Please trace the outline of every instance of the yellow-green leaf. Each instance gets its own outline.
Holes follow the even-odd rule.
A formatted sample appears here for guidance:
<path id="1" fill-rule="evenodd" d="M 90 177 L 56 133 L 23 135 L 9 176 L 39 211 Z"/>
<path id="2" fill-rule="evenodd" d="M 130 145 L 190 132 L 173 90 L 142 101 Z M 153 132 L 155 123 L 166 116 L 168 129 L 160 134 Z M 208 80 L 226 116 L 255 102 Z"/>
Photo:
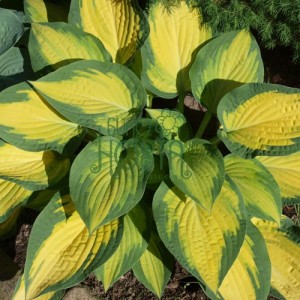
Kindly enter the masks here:
<path id="1" fill-rule="evenodd" d="M 263 82 L 264 76 L 264 69 L 259 48 L 255 40 L 249 32 L 245 30 L 235 31 L 223 34 L 208 43 L 200 49 L 190 70 L 190 75 L 192 86 L 192 90 L 194 97 L 206 107 L 210 112 L 215 113 L 220 100 L 228 92 L 246 83 L 255 82 Z"/>
<path id="2" fill-rule="evenodd" d="M 12 300 L 24 300 L 25 298 L 25 293 L 26 295 L 25 288 L 24 275 L 22 275 L 19 279 L 15 288 L 15 291 Z M 58 290 L 60 291 L 56 291 L 50 292 L 34 298 L 33 300 L 61 300 L 65 293 L 65 290 Z"/>
<path id="3" fill-rule="evenodd" d="M 76 124 L 69 121 L 64 118 L 45 102 L 27 83 L 24 82 L 13 86 L 5 90 L 0 93 L 0 117 L 1 121 L 0 128 L 0 137 L 6 141 L 24 150 L 32 151 L 55 150 L 62 153 L 74 152 L 81 139 L 84 130 Z"/>
<path id="4" fill-rule="evenodd" d="M 219 194 L 223 184 L 225 176 L 225 172 L 223 158 L 221 153 L 215 146 L 204 140 L 198 139 L 192 139 L 185 143 L 178 141 L 169 141 L 165 146 L 164 150 L 168 158 L 170 171 L 170 177 L 173 183 L 182 191 L 208 211 L 210 211 L 215 200 Z"/>
<path id="5" fill-rule="evenodd" d="M 14 209 L 23 204 L 25 204 L 33 192 L 24 188 L 21 186 L 13 182 L 0 179 L 0 223 L 4 222 L 11 214 L 14 210 Z"/>
<path id="6" fill-rule="evenodd" d="M 22 186 L 27 189 L 34 190 L 40 190 L 56 184 L 64 178 L 69 171 L 70 165 L 70 160 L 53 151 L 37 152 L 30 152 L 22 150 L 0 140 L 0 178 L 3 179 L 12 181 Z"/>
<path id="7" fill-rule="evenodd" d="M 230 151 L 243 156 L 248 157 L 259 155 L 275 156 L 286 155 L 300 150 L 300 90 L 279 85 L 267 84 L 257 84 L 253 83 L 242 86 L 225 95 L 218 107 L 218 117 L 222 125 L 218 134 Z"/>
<path id="8" fill-rule="evenodd" d="M 78 283 L 86 278 L 89 273 L 98 267 L 110 257 L 116 249 L 120 241 L 122 234 L 122 219 L 117 219 L 103 226 L 91 234 L 75 209 L 69 196 L 57 194 L 45 209 L 41 213 L 35 221 L 29 240 L 24 273 L 26 299 L 32 299 L 43 294 L 54 291 L 67 288 Z"/>
<path id="9" fill-rule="evenodd" d="M 194 276 L 205 284 L 212 294 L 216 295 L 218 289 L 221 284 L 223 279 L 235 260 L 243 243 L 246 229 L 246 222 L 244 214 L 244 207 L 243 202 L 238 193 L 233 189 L 232 185 L 225 181 L 221 191 L 213 206 L 210 214 L 198 204 L 175 187 L 169 187 L 166 183 L 162 183 L 154 196 L 153 211 L 159 235 L 168 249 L 183 266 Z"/>
<path id="10" fill-rule="evenodd" d="M 112 220 L 123 215 L 132 209 L 141 199 L 144 193 L 147 180 L 153 168 L 153 157 L 151 151 L 144 145 L 139 145 L 137 140 L 129 140 L 124 144 L 116 138 L 112 137 L 102 137 L 95 140 L 86 146 L 77 157 L 72 166 L 70 176 L 70 183 L 71 195 L 75 203 L 77 209 L 81 217 L 87 226 L 90 232 Z"/>
<path id="11" fill-rule="evenodd" d="M 76 27 L 66 23 L 60 22 L 55 23 L 33 23 L 31 27 L 29 42 L 29 50 L 32 66 L 34 71 L 38 71 L 50 65 L 54 69 L 58 69 L 58 68 L 78 60 L 84 59 L 104 61 L 111 61 L 111 57 L 100 41 L 92 35 L 84 32 Z"/>
<path id="12" fill-rule="evenodd" d="M 271 286 L 286 299 L 296 300 L 300 298 L 300 228 L 295 225 L 289 218 L 282 216 L 280 228 L 276 223 L 255 218 L 252 219 L 253 223 L 261 232 L 266 242 L 269 255 L 271 262 Z"/>
<path id="13" fill-rule="evenodd" d="M 151 118 L 157 121 L 159 125 L 162 129 L 162 132 L 165 138 L 169 140 L 174 139 L 180 139 L 180 136 L 181 130 L 186 123 L 186 119 L 184 115 L 177 111 L 175 111 L 164 109 L 146 109 L 147 113 L 149 114 Z"/>
<path id="14" fill-rule="evenodd" d="M 261 164 L 256 160 L 247 160 L 235 155 L 230 155 L 225 157 L 225 172 L 236 185 L 242 196 L 248 213 L 259 218 L 270 220 L 279 223 L 280 221 L 282 206 L 280 195 L 280 191 L 277 183 L 270 172 Z"/>
<path id="15" fill-rule="evenodd" d="M 87 1 L 81 0 L 72 0 L 69 17 L 69 22 L 76 25 L 84 31 L 92 34 L 101 40 L 107 50 L 108 50 L 112 57 L 114 62 L 122 64 L 126 63 L 135 53 L 143 43 L 148 34 L 149 29 L 145 15 L 137 4 L 137 1 L 127 0 L 120 1 L 100 0 L 91 0 Z"/>
<path id="16" fill-rule="evenodd" d="M 150 238 L 148 248 L 144 252 L 137 263 L 133 267 L 132 269 L 136 278 L 147 288 L 155 294 L 159 298 L 162 296 L 164 289 L 168 282 L 170 278 L 174 264 L 174 258 L 165 247 L 160 239 L 156 233 L 152 232 Z"/>
<path id="17" fill-rule="evenodd" d="M 55 2 L 51 0 L 24 0 L 24 11 L 28 19 L 32 22 L 55 22 L 62 21 L 66 22 L 68 18 L 69 6 L 69 1 L 57 1 Z"/>
<path id="18" fill-rule="evenodd" d="M 219 290 L 222 299 L 232 300 L 235 299 L 246 299 L 250 300 L 267 299 L 270 289 L 271 269 L 271 265 L 264 239 L 258 229 L 249 223 L 247 226 L 247 231 L 244 242 L 240 250 L 239 255 L 223 280 Z"/>
<path id="19" fill-rule="evenodd" d="M 300 203 L 300 151 L 292 154 L 283 156 L 257 156 L 256 159 L 260 161 L 271 173 L 273 175 L 279 186 L 282 200 L 284 205 L 289 205 L 297 203 Z"/>
<path id="20" fill-rule="evenodd" d="M 145 221 L 149 218 L 142 206 L 138 205 L 124 216 L 124 226 L 122 239 L 117 249 L 111 257 L 107 261 L 94 271 L 95 275 L 102 283 L 106 291 L 123 275 L 132 268 L 132 267 L 139 259 L 146 249 L 148 245 L 147 233 L 149 222 Z"/>
<path id="21" fill-rule="evenodd" d="M 142 81 L 147 89 L 156 95 L 166 98 L 174 98 L 177 94 L 186 92 L 190 90 L 189 69 L 194 58 L 198 47 L 212 36 L 210 28 L 201 24 L 202 16 L 198 8 L 194 7 L 185 0 L 181 0 L 169 9 L 166 8 L 162 1 L 152 1 L 149 10 L 148 20 L 150 27 L 150 32 L 149 36 L 141 50 L 142 50 L 143 67 L 142 74 Z"/>
<path id="22" fill-rule="evenodd" d="M 63 67 L 43 77 L 37 81 L 31 83 L 47 100 L 56 109 L 63 115 L 72 121 L 80 125 L 95 129 L 106 135 L 122 134 L 127 131 L 135 125 L 142 112 L 143 107 L 146 105 L 147 95 L 145 90 L 138 78 L 127 68 L 121 65 L 107 62 L 101 62 L 90 60 L 75 62 L 70 65 Z"/>

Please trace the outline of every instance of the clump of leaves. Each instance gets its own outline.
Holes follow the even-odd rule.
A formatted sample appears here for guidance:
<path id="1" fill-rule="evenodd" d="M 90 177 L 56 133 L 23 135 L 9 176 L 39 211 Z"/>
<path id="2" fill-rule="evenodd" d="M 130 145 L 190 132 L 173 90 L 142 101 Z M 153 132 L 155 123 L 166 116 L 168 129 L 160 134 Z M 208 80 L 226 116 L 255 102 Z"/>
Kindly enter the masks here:
<path id="1" fill-rule="evenodd" d="M 248 30 L 234 31 L 213 37 L 211 28 L 202 25 L 201 12 L 188 1 L 177 1 L 167 10 L 165 1 L 151 1 L 146 15 L 134 1 L 92 1 L 71 0 L 68 22 L 46 22 L 49 15 L 38 9 L 40 1 L 25 2 L 27 16 L 33 21 L 28 44 L 32 65 L 40 78 L 12 86 L 0 93 L 0 154 L 1 220 L 4 225 L 10 222 L 16 208 L 23 206 L 43 208 L 35 222 L 30 236 L 24 272 L 17 285 L 14 299 L 61 298 L 64 289 L 80 282 L 93 271 L 107 289 L 131 268 L 140 282 L 160 298 L 170 277 L 175 257 L 200 282 L 206 294 L 213 299 L 266 299 L 271 287 L 277 294 L 289 299 L 299 297 L 300 230 L 289 218 L 281 216 L 282 204 L 299 203 L 300 142 L 300 90 L 263 83 L 263 65 L 257 43 Z M 195 135 L 191 130 L 185 117 L 184 96 L 190 92 L 206 111 Z M 177 101 L 177 109 L 158 109 L 151 105 L 164 99 L 168 102 Z M 202 138 L 212 134 L 212 122 L 217 122 L 219 128 L 210 141 Z"/>

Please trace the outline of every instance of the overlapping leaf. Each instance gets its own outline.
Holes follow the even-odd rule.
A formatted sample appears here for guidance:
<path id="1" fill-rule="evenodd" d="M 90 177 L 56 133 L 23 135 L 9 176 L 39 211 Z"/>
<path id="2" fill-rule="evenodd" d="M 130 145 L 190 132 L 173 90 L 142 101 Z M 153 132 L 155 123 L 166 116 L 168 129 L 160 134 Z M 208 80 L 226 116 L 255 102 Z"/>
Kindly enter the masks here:
<path id="1" fill-rule="evenodd" d="M 36 89 L 46 97 L 47 101 L 63 115 L 72 121 L 81 125 L 95 129 L 104 134 L 112 135 L 117 134 L 119 135 L 124 133 L 134 126 L 141 114 L 142 110 L 146 103 L 147 96 L 146 92 L 138 78 L 132 72 L 122 65 L 105 62 L 87 60 L 73 63 L 57 70 L 36 81 L 31 83 Z"/>
<path id="2" fill-rule="evenodd" d="M 127 0 L 121 1 L 99 0 L 92 0 L 88 1 L 80 0 L 72 0 L 69 17 L 69 22 L 76 25 L 84 31 L 92 34 L 101 40 L 107 50 L 108 50 L 112 57 L 114 62 L 125 64 L 133 56 L 143 43 L 148 34 L 149 28 L 144 14 L 137 4 L 137 1 Z"/>
<path id="3" fill-rule="evenodd" d="M 14 296 L 13 294 L 12 300 L 24 300 L 25 298 L 25 293 L 26 295 L 25 289 L 24 276 L 21 276 L 18 281 L 16 286 L 15 289 Z M 33 300 L 61 300 L 65 293 L 65 290 L 58 290 L 60 291 L 56 291 L 50 292 L 34 298 Z"/>
<path id="4" fill-rule="evenodd" d="M 0 117 L 1 121 L 0 130 L 0 137 L 12 144 L 24 150 L 32 151 L 55 150 L 61 153 L 74 151 L 74 149 L 81 140 L 83 129 L 76 124 L 69 121 L 64 118 L 45 102 L 28 84 L 24 82 L 9 88 L 0 93 Z"/>
<path id="5" fill-rule="evenodd" d="M 151 151 L 147 147 L 138 144 L 136 140 L 129 140 L 123 145 L 117 138 L 109 137 L 101 137 L 86 146 L 77 157 L 72 166 L 70 176 L 70 181 L 71 195 L 74 200 L 77 209 L 81 217 L 91 232 L 100 226 L 130 211 L 142 198 L 145 188 L 147 180 L 153 168 L 153 159 Z"/>
<path id="6" fill-rule="evenodd" d="M 280 191 L 277 183 L 270 172 L 261 164 L 256 160 L 247 160 L 235 155 L 230 155 L 225 158 L 225 171 L 226 173 L 236 185 L 242 195 L 248 213 L 254 216 L 273 221 L 279 223 L 280 221 L 282 206 L 280 195 Z"/>
<path id="7" fill-rule="evenodd" d="M 41 213 L 35 222 L 30 236 L 24 273 L 25 289 L 25 299 L 33 299 L 42 294 L 67 288 L 80 282 L 91 272 L 98 267 L 108 259 L 116 249 L 120 241 L 122 234 L 122 219 L 117 219 L 101 227 L 92 234 L 89 233 L 84 223 L 75 209 L 69 196 L 67 195 L 61 196 L 58 194 Z"/>
<path id="8" fill-rule="evenodd" d="M 208 142 L 200 139 L 193 139 L 184 144 L 179 141 L 169 141 L 165 146 L 165 152 L 169 161 L 170 177 L 174 184 L 190 197 L 207 210 L 210 211 L 211 208 L 221 189 L 225 175 L 223 158 L 219 150 Z"/>
<path id="9" fill-rule="evenodd" d="M 211 32 L 210 28 L 201 25 L 202 16 L 198 9 L 187 3 L 188 1 L 182 0 L 169 9 L 160 1 L 152 1 L 149 10 L 149 15 L 148 20 L 150 27 L 150 34 L 142 49 L 143 68 L 142 73 L 142 81 L 147 89 L 156 95 L 166 98 L 172 98 L 179 94 L 190 90 L 189 69 L 199 45 L 211 38 Z"/>
<path id="10" fill-rule="evenodd" d="M 0 223 L 0 241 L 5 240 L 7 240 L 7 238 L 15 234 L 15 230 L 17 225 L 17 220 L 20 214 L 21 210 L 20 208 L 16 208 L 5 221 Z"/>
<path id="11" fill-rule="evenodd" d="M 56 1 L 56 2 L 49 0 L 24 0 L 24 10 L 26 15 L 31 22 L 57 22 L 62 21 L 66 22 L 68 18 L 69 5 L 68 1 Z"/>
<path id="12" fill-rule="evenodd" d="M 27 201 L 33 192 L 13 182 L 0 179 L 0 223 L 3 223 L 11 214 L 14 210 L 14 209 L 23 204 Z"/>
<path id="13" fill-rule="evenodd" d="M 103 61 L 111 61 L 111 57 L 100 41 L 92 35 L 84 32 L 76 27 L 66 23 L 60 22 L 56 22 L 54 23 L 33 23 L 31 27 L 29 42 L 29 50 L 33 69 L 36 71 L 42 70 L 43 68 L 51 65 L 52 69 L 57 69 L 62 66 L 66 65 L 77 60 L 86 59 Z"/>
<path id="14" fill-rule="evenodd" d="M 299 265 L 300 257 L 300 230 L 288 217 L 282 216 L 281 225 L 279 228 L 276 223 L 255 218 L 252 219 L 253 223 L 261 232 L 266 242 L 271 264 L 271 287 L 286 299 L 300 299 L 300 263 Z"/>
<path id="15" fill-rule="evenodd" d="M 236 89 L 224 96 L 218 108 L 218 117 L 222 125 L 219 131 L 219 135 L 231 152 L 245 156 L 267 155 L 278 156 L 290 154 L 300 150 L 300 90 L 273 84 L 247 84 Z"/>
<path id="16" fill-rule="evenodd" d="M 194 97 L 206 107 L 210 112 L 215 113 L 220 100 L 228 92 L 246 83 L 253 82 L 263 82 L 264 74 L 264 69 L 259 48 L 256 42 L 249 32 L 244 30 L 226 33 L 214 39 L 208 43 L 199 51 L 191 68 L 190 75 L 192 86 L 192 90 Z"/>
<path id="17" fill-rule="evenodd" d="M 219 289 L 220 299 L 267 299 L 269 293 L 271 274 L 271 265 L 264 239 L 258 230 L 252 224 L 247 224 L 247 232 L 245 239 L 238 256 L 234 263 L 223 280 Z"/>
<path id="18" fill-rule="evenodd" d="M 13 47 L 23 34 L 25 30 L 22 23 L 16 15 L 10 10 L 0 8 L 0 56 L 12 47 Z"/>
<path id="19" fill-rule="evenodd" d="M 40 190 L 56 184 L 64 178 L 69 171 L 70 166 L 70 162 L 69 158 L 64 157 L 53 151 L 37 152 L 28 152 L 15 147 L 0 140 L 0 179 L 9 180 L 16 183 L 29 190 Z"/>
<path id="20" fill-rule="evenodd" d="M 102 282 L 103 286 L 106 291 L 111 286 L 123 275 L 132 268 L 133 265 L 137 262 L 148 246 L 148 234 L 147 234 L 149 222 L 146 221 L 148 217 L 142 206 L 138 205 L 124 216 L 124 227 L 121 241 L 117 249 L 111 257 L 107 261 L 94 271 L 95 275 Z"/>
<path id="21" fill-rule="evenodd" d="M 162 183 L 154 196 L 153 211 L 159 235 L 168 249 L 189 272 L 205 284 L 212 294 L 216 295 L 218 289 L 227 272 L 235 260 L 244 241 L 246 226 L 246 222 L 244 214 L 244 208 L 242 200 L 229 183 L 225 181 L 222 189 L 214 205 L 210 214 L 198 204 L 175 187 L 169 187 L 166 183 Z"/>
<path id="22" fill-rule="evenodd" d="M 280 189 L 282 201 L 284 205 L 288 205 L 298 203 L 300 202 L 300 151 L 292 154 L 283 156 L 257 156 L 256 159 L 258 160 L 271 172 L 278 184 Z"/>
<path id="23" fill-rule="evenodd" d="M 159 298 L 162 296 L 164 289 L 168 282 L 170 278 L 174 264 L 174 260 L 173 256 L 169 253 L 156 233 L 152 231 L 150 238 L 148 248 L 144 252 L 137 263 L 133 267 L 132 269 L 136 278 L 146 287 L 155 294 Z"/>

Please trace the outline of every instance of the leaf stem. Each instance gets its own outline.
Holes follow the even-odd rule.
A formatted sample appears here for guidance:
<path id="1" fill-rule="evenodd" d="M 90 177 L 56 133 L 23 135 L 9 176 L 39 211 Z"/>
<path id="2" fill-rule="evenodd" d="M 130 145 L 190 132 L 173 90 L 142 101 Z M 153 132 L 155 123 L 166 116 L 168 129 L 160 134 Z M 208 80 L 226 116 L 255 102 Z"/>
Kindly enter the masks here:
<path id="1" fill-rule="evenodd" d="M 214 145 L 218 145 L 221 141 L 221 140 L 216 134 L 216 136 L 210 139 L 209 142 Z"/>
<path id="2" fill-rule="evenodd" d="M 207 111 L 204 115 L 204 117 L 195 135 L 196 138 L 201 138 L 207 127 L 212 117 L 212 113 L 211 113 Z"/>
<path id="3" fill-rule="evenodd" d="M 177 109 L 180 113 L 184 114 L 184 102 L 185 94 L 183 93 L 181 94 L 179 94 L 178 98 Z"/>
<path id="4" fill-rule="evenodd" d="M 147 100 L 146 107 L 148 108 L 152 108 L 152 104 L 153 98 L 152 92 L 151 95 L 149 92 L 147 95 Z"/>

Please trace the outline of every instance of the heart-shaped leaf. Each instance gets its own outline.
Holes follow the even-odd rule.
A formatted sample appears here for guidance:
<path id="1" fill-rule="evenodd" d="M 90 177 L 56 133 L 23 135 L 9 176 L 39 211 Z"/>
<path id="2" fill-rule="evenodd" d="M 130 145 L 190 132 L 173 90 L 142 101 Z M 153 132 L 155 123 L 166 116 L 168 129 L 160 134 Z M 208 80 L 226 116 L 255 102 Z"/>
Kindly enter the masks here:
<path id="1" fill-rule="evenodd" d="M 101 137 L 86 146 L 80 153 L 75 160 L 72 166 L 70 176 L 70 181 L 71 195 L 78 211 L 90 232 L 94 232 L 95 229 L 128 212 L 141 200 L 144 192 L 147 180 L 153 168 L 153 157 L 151 152 L 147 147 L 140 144 L 135 140 L 129 140 L 123 145 L 118 139 L 111 137 Z"/>
<path id="2" fill-rule="evenodd" d="M 210 214 L 198 204 L 175 187 L 169 187 L 166 183 L 162 183 L 155 194 L 153 205 L 153 212 L 159 234 L 162 240 L 168 249 L 189 272 L 199 280 L 203 282 L 212 293 L 216 295 L 218 289 L 223 279 L 235 260 L 243 243 L 246 229 L 246 224 L 243 201 L 229 183 L 225 181 L 222 189 L 212 209 Z"/>

